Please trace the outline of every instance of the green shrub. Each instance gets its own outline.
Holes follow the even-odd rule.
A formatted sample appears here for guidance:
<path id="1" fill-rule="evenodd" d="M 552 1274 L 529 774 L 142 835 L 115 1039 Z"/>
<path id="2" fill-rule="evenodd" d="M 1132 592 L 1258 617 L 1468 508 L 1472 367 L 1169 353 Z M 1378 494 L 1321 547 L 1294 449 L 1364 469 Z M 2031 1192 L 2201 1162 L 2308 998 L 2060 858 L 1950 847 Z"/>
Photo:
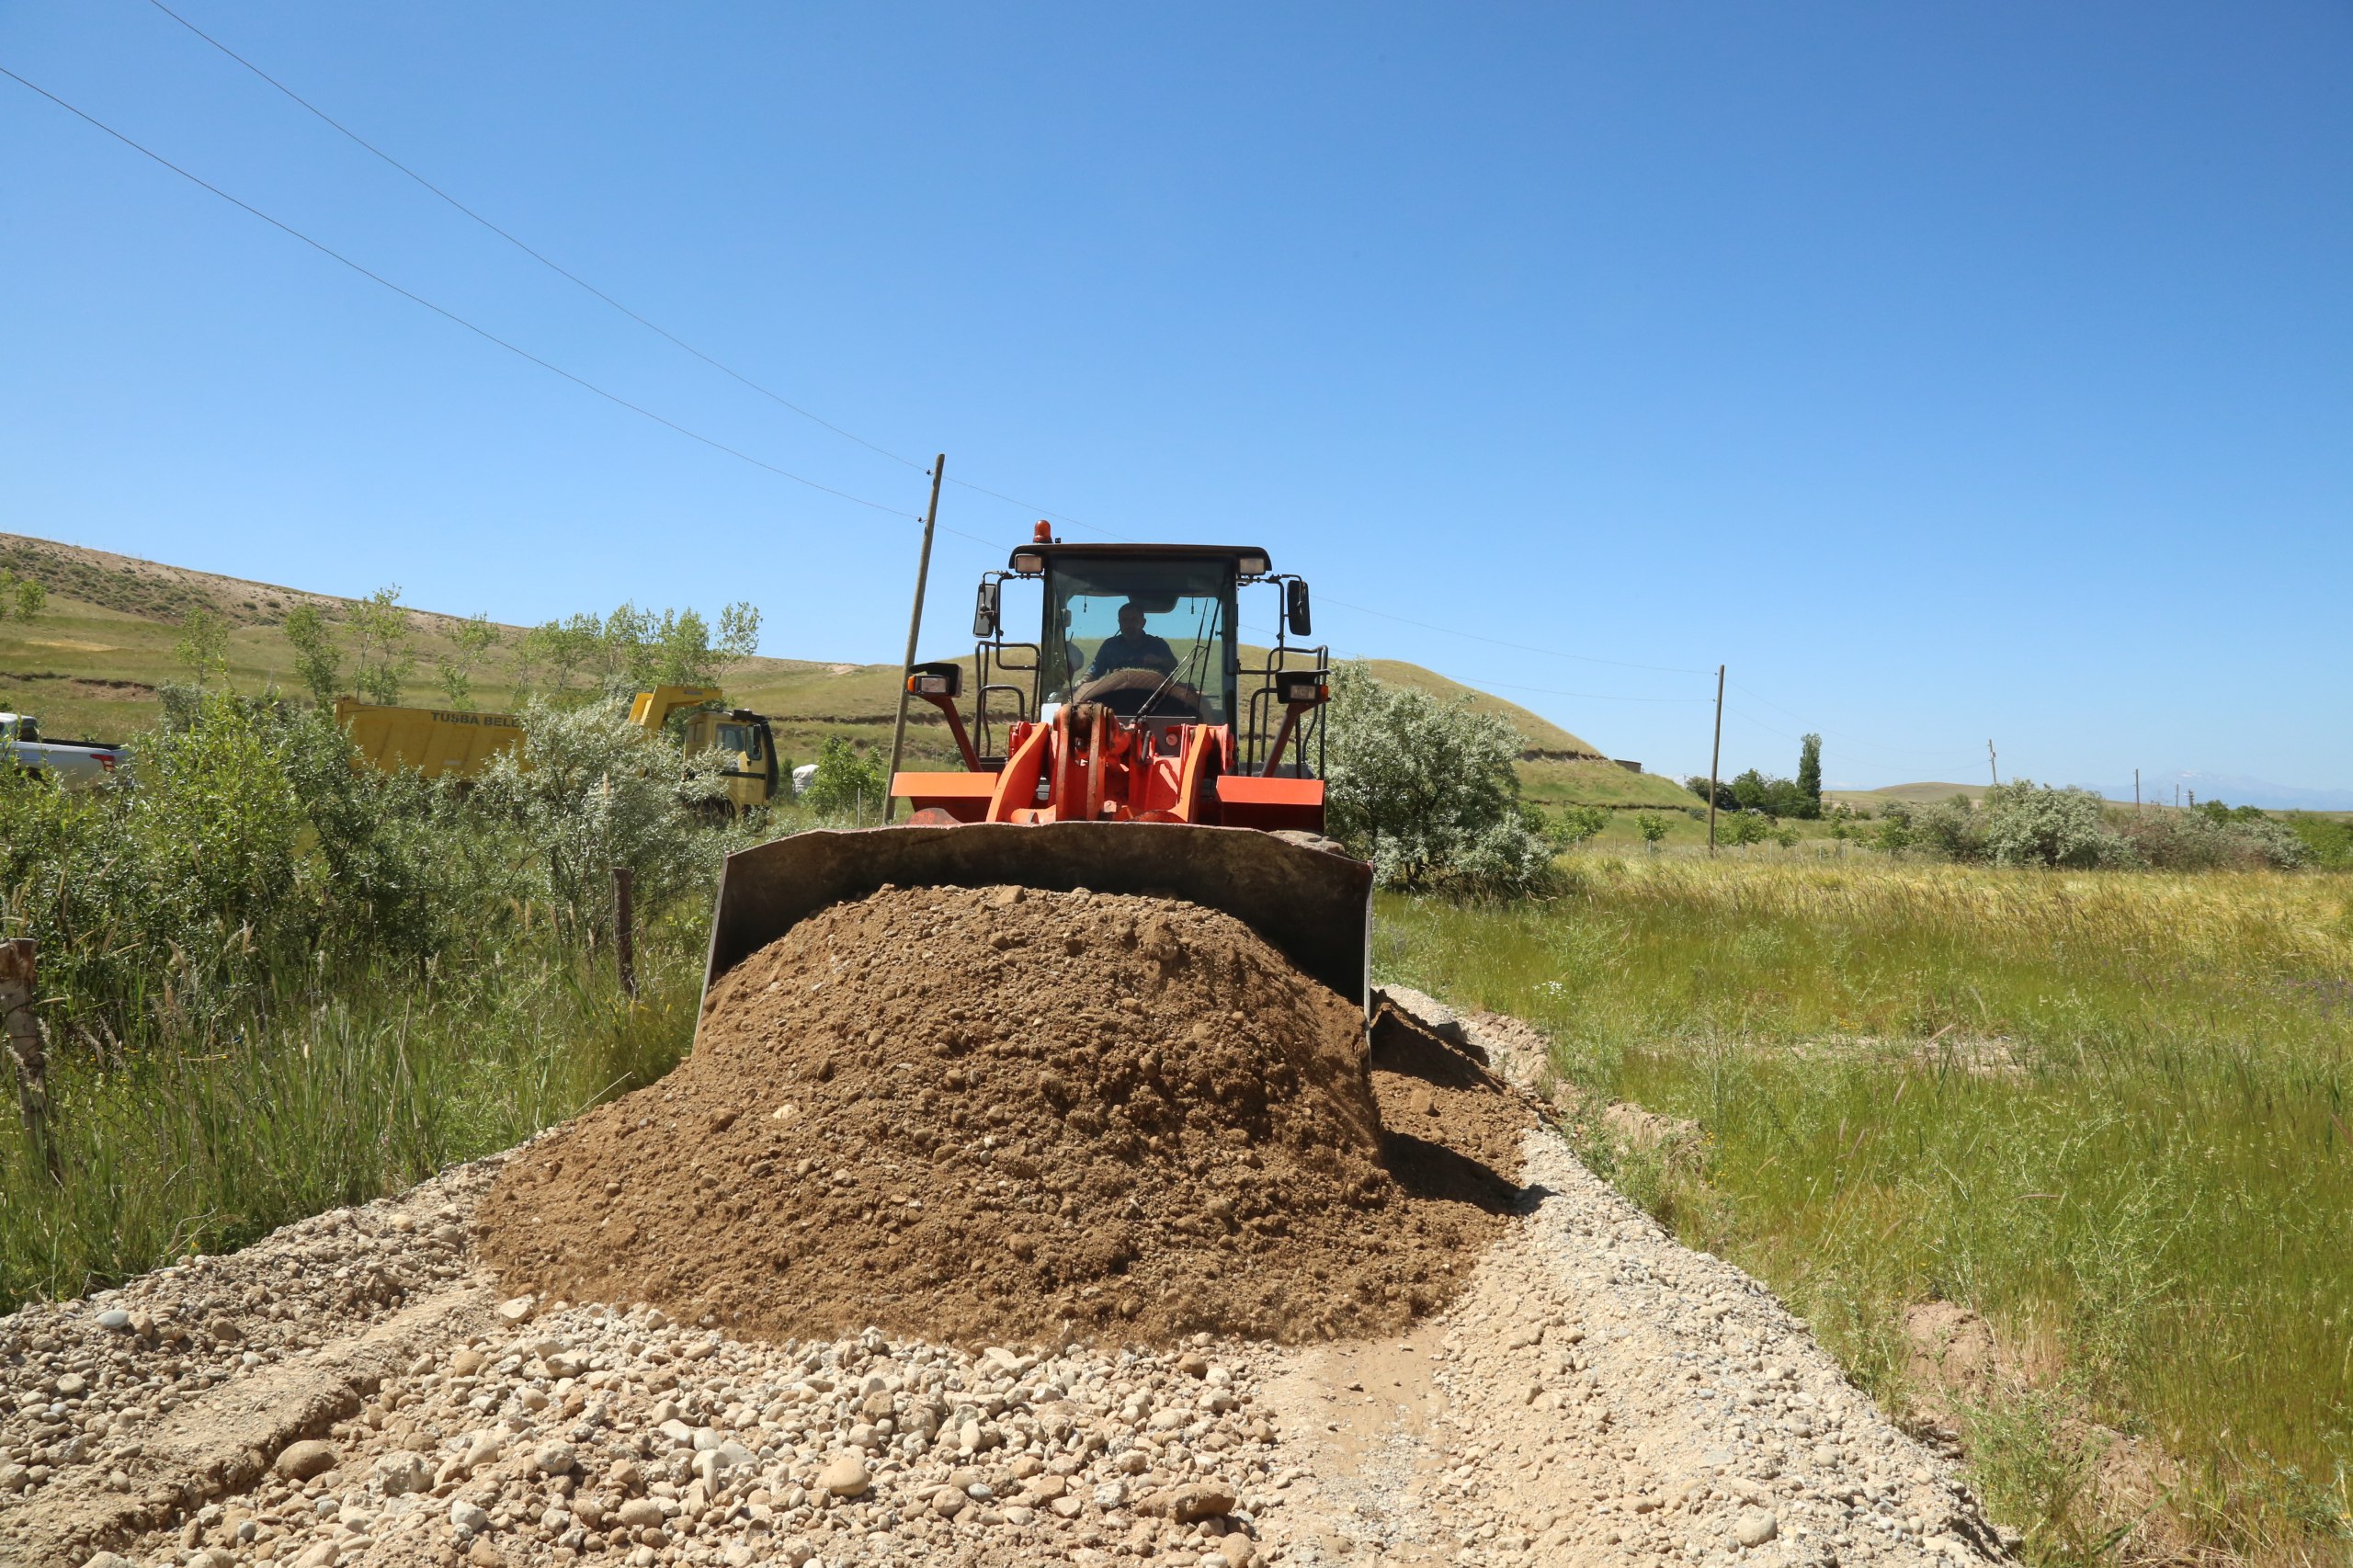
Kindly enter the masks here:
<path id="1" fill-rule="evenodd" d="M 2087 790 L 2039 786 L 2024 778 L 1989 788 L 1983 805 L 1984 857 L 1998 865 L 2038 865 L 2080 869 L 2139 865 L 2140 857 L 2131 842 L 2107 825 L 2103 798 Z"/>
<path id="2" fill-rule="evenodd" d="M 857 752 L 850 743 L 838 736 L 827 736 L 822 744 L 814 772 L 801 798 L 803 808 L 820 816 L 858 822 L 878 820 L 887 784 L 881 765 Z"/>
<path id="3" fill-rule="evenodd" d="M 1415 688 L 1379 681 L 1360 663 L 1341 665 L 1334 683 L 1327 771 L 1327 831 L 1373 864 L 1380 885 L 1475 894 L 1517 894 L 1538 887 L 1550 873 L 1553 846 L 1517 810 L 1518 736 L 1502 719 L 1472 711 L 1466 699 L 1445 700 Z"/>
<path id="4" fill-rule="evenodd" d="M 2253 808 L 2212 810 L 2203 806 L 2189 812 L 2137 812 L 2122 817 L 2117 826 L 2143 863 L 2164 870 L 2291 869 L 2305 863 L 2311 854 L 2303 839 L 2287 825 Z"/>
<path id="5" fill-rule="evenodd" d="M 478 782 L 479 806 L 518 835 L 535 880 L 559 921 L 576 931 L 605 931 L 611 926 L 611 869 L 626 866 L 634 875 L 634 899 L 642 918 L 651 919 L 688 890 L 707 887 L 726 847 L 725 836 L 701 831 L 695 815 L 699 808 L 715 809 L 724 799 L 723 757 L 713 750 L 688 755 L 669 734 L 651 734 L 630 721 L 625 705 L 609 699 L 569 708 L 534 699 L 517 716 L 525 736 L 522 749 L 498 755 Z"/>

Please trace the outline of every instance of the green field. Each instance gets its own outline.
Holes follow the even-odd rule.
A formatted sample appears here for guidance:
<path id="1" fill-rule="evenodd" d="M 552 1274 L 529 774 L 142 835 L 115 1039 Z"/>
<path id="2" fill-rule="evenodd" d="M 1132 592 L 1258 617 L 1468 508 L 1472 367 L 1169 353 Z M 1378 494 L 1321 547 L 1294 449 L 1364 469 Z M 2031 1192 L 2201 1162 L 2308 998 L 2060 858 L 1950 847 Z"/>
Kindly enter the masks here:
<path id="1" fill-rule="evenodd" d="M 1865 1385 L 1899 1414 L 1949 1407 L 1982 1488 L 2043 1562 L 2200 1556 L 2341 1563 L 2353 1549 L 2353 879 L 2340 874 L 2069 874 L 1925 865 L 1586 854 L 1569 858 L 1569 892 L 1552 901 L 1487 909 L 1383 898 L 1375 971 L 1528 1018 L 1552 1032 L 1560 1074 L 1592 1096 L 1697 1123 L 1693 1136 L 1645 1152 L 1587 1127 L 1596 1158 L 1690 1244 L 1735 1259 L 1792 1301 Z M 1907 1308 L 1952 1302 L 1984 1314 L 1999 1346 L 1995 1375 L 1950 1389 L 1925 1369 L 1903 1328 Z"/>
<path id="2" fill-rule="evenodd" d="M 0 566 L 42 582 L 51 593 L 47 609 L 34 621 L 0 620 L 0 709 L 34 713 L 52 735 L 120 742 L 155 722 L 161 685 L 186 677 L 174 654 L 181 616 L 205 608 L 229 622 L 229 682 L 241 692 L 295 687 L 294 655 L 280 629 L 289 608 L 309 599 L 340 615 L 344 600 L 0 533 Z M 813 761 L 826 738 L 839 736 L 861 749 L 887 750 L 896 703 L 898 666 L 752 657 L 729 670 L 723 680 L 731 701 L 769 715 L 788 762 Z M 1372 660 L 1369 665 L 1379 678 L 1467 700 L 1474 710 L 1501 717 L 1518 732 L 1529 755 L 1520 765 L 1523 790 L 1534 801 L 1612 805 L 1673 804 L 1687 798 L 1670 779 L 1628 772 L 1605 760 L 1594 744 L 1515 704 L 1403 661 Z M 410 618 L 419 664 L 404 699 L 428 707 L 443 701 L 431 670 L 451 650 L 457 618 L 416 610 Z M 956 761 L 952 740 L 938 716 L 919 703 L 911 708 L 910 767 L 946 768 Z M 474 682 L 476 707 L 497 711 L 514 701 L 512 644 L 521 629 L 510 626 Z M 970 645 L 932 651 L 934 656 L 958 658 L 972 672 Z"/>

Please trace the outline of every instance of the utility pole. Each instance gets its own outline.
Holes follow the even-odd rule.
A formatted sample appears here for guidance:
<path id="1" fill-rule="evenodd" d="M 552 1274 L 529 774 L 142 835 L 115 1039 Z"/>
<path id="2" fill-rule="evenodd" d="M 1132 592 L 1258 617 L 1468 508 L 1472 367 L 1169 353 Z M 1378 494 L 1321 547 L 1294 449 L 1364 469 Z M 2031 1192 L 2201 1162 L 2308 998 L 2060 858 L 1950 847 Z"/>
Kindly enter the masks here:
<path id="1" fill-rule="evenodd" d="M 2136 767 L 2134 773 L 2135 781 L 2134 785 L 2135 803 L 2136 815 L 2141 813 L 2142 808 L 2142 797 L 2141 770 Z"/>
<path id="2" fill-rule="evenodd" d="M 930 475 L 931 486 L 920 551 L 918 569 L 897 705 L 891 754 L 880 821 L 887 825 L 895 812 L 895 799 L 890 792 L 902 759 L 909 701 L 906 682 L 915 660 L 940 490 L 944 473 L 945 453 L 937 455 Z"/>
<path id="3" fill-rule="evenodd" d="M 1721 733 L 1726 666 L 1720 662 L 1708 803 L 1708 852 L 1712 858 L 1716 852 L 1716 825 L 1718 782 L 1721 748 Z"/>
<path id="4" fill-rule="evenodd" d="M 1998 787 L 1998 772 L 1994 741 L 1990 737 L 1987 743 L 1989 760 L 1989 774 L 1993 784 Z"/>

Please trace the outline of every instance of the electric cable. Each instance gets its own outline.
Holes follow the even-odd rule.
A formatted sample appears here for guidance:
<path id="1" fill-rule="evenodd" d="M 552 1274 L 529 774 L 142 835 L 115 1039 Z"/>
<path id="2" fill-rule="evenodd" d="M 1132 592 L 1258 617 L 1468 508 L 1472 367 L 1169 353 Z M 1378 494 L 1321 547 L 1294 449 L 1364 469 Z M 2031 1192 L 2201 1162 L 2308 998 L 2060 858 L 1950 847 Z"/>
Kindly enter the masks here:
<path id="1" fill-rule="evenodd" d="M 532 353 L 383 276 L 196 175 L 6 66 L 0 66 L 0 73 L 165 168 L 392 292 L 440 316 L 488 342 L 612 403 L 722 453 L 815 491 L 897 517 L 909 516 L 897 508 L 808 479 L 707 436 L 629 400 Z"/>
<path id="2" fill-rule="evenodd" d="M 580 289 L 687 353 L 767 399 L 836 435 L 920 472 L 924 465 L 824 418 L 685 340 L 557 262 L 396 158 L 161 1 L 148 0 L 153 7 L 326 125 L 467 218 Z M 1664 673 L 1696 674 L 1706 673 L 1568 653 L 1512 643 L 1335 599 L 1329 603 L 1413 626 L 1551 657 Z M 1131 542 L 1120 535 L 967 480 L 951 476 L 949 483 L 1116 542 Z"/>
<path id="3" fill-rule="evenodd" d="M 575 286 L 699 360 L 771 401 L 833 433 L 918 472 L 926 472 L 926 465 L 863 437 L 816 415 L 681 338 L 567 268 L 461 201 L 332 116 L 159 0 L 148 0 L 156 9 L 277 90 L 286 97 L 456 210 Z"/>

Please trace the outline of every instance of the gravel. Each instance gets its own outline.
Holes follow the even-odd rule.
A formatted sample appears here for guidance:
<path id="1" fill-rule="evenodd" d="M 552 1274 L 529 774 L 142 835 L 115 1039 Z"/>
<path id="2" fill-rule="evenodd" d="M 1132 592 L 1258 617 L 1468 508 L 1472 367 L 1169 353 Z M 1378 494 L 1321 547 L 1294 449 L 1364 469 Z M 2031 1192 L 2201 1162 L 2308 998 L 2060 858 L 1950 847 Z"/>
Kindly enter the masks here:
<path id="1" fill-rule="evenodd" d="M 1895 1431 L 1764 1289 L 1722 1261 L 1688 1251 L 1586 1171 L 1554 1131 L 1535 1131 L 1522 1147 L 1526 1199 L 1451 1306 L 1399 1338 L 1296 1348 L 1199 1336 L 1161 1350 L 1086 1343 L 956 1347 L 881 1332 L 779 1342 L 741 1339 L 642 1305 L 508 1297 L 472 1256 L 467 1222 L 504 1156 L 460 1168 L 394 1199 L 301 1221 L 231 1257 L 192 1261 L 88 1300 L 32 1307 L 0 1322 L 0 1561 L 45 1568 L 595 1564 L 1082 1563 L 1141 1560 L 1179 1568 L 1344 1562 L 1512 1564 L 1630 1559 L 1801 1565 L 1993 1560 L 2000 1549 L 1947 1463 Z M 1475 1015 L 1447 1025 L 1466 1048 L 1524 1077 L 1541 1041 L 1511 1021 Z"/>

